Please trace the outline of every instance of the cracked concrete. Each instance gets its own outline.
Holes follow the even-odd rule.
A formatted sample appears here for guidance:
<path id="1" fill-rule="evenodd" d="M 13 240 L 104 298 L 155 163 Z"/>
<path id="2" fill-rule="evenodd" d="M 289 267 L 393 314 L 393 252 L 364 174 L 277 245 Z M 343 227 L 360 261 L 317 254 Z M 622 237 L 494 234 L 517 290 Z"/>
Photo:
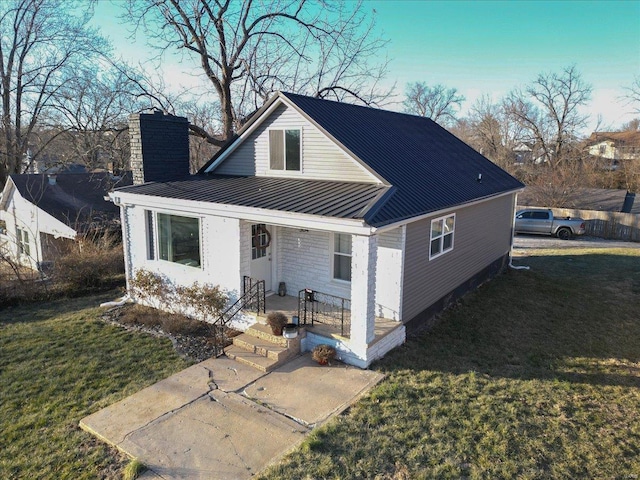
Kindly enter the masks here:
<path id="1" fill-rule="evenodd" d="M 190 367 L 82 420 L 80 426 L 133 457 L 137 458 L 150 469 L 143 475 L 143 479 L 248 479 L 298 445 L 314 426 L 341 412 L 384 377 L 380 374 L 339 364 L 328 367 L 318 367 L 307 354 L 294 359 L 278 369 L 266 374 L 223 357 L 209 360 Z"/>

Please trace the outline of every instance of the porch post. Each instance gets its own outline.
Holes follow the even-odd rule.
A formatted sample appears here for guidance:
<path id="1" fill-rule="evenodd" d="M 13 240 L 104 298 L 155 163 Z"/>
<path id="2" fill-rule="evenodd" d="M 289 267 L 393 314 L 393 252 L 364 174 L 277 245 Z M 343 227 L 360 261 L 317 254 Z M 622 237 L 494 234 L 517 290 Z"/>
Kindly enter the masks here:
<path id="1" fill-rule="evenodd" d="M 351 343 L 355 351 L 365 360 L 368 343 L 372 342 L 375 337 L 375 292 L 378 236 L 363 236 L 353 235 L 352 240 L 351 305 Z"/>

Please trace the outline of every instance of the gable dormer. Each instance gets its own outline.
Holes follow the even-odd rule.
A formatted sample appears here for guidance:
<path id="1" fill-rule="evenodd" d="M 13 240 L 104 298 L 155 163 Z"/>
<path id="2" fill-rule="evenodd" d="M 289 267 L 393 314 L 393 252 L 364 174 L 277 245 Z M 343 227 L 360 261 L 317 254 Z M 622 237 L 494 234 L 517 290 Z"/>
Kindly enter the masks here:
<path id="1" fill-rule="evenodd" d="M 374 183 L 381 183 L 380 179 L 351 156 L 295 108 L 283 101 L 276 101 L 271 110 L 265 110 L 251 127 L 241 133 L 236 147 L 227 149 L 220 158 L 204 171 L 225 175 L 260 176 Z"/>

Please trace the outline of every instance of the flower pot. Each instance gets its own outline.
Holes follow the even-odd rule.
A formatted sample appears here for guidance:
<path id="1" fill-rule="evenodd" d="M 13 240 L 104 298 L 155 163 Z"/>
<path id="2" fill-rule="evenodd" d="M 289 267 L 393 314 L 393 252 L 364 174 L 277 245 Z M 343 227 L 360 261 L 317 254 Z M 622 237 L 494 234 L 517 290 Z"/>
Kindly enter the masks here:
<path id="1" fill-rule="evenodd" d="M 328 359 L 320 359 L 316 362 L 320 365 L 327 365 L 328 363 Z"/>
<path id="2" fill-rule="evenodd" d="M 282 334 L 284 338 L 291 339 L 296 338 L 298 335 L 298 327 L 297 325 L 293 323 L 288 323 L 283 329 L 283 330 Z"/>

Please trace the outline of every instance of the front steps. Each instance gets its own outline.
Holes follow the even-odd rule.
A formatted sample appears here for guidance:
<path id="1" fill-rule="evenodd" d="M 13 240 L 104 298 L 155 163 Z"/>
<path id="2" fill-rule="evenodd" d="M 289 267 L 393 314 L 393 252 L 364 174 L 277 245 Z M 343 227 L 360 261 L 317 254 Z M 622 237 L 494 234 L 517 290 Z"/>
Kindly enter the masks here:
<path id="1" fill-rule="evenodd" d="M 301 341 L 305 334 L 304 328 L 300 328 L 298 336 L 293 339 L 287 339 L 281 336 L 276 336 L 271 333 L 271 328 L 267 325 L 257 323 L 250 327 L 242 334 L 233 338 L 233 344 L 225 349 L 226 356 L 239 362 L 253 367 L 263 372 L 268 372 L 283 364 L 300 353 Z"/>

